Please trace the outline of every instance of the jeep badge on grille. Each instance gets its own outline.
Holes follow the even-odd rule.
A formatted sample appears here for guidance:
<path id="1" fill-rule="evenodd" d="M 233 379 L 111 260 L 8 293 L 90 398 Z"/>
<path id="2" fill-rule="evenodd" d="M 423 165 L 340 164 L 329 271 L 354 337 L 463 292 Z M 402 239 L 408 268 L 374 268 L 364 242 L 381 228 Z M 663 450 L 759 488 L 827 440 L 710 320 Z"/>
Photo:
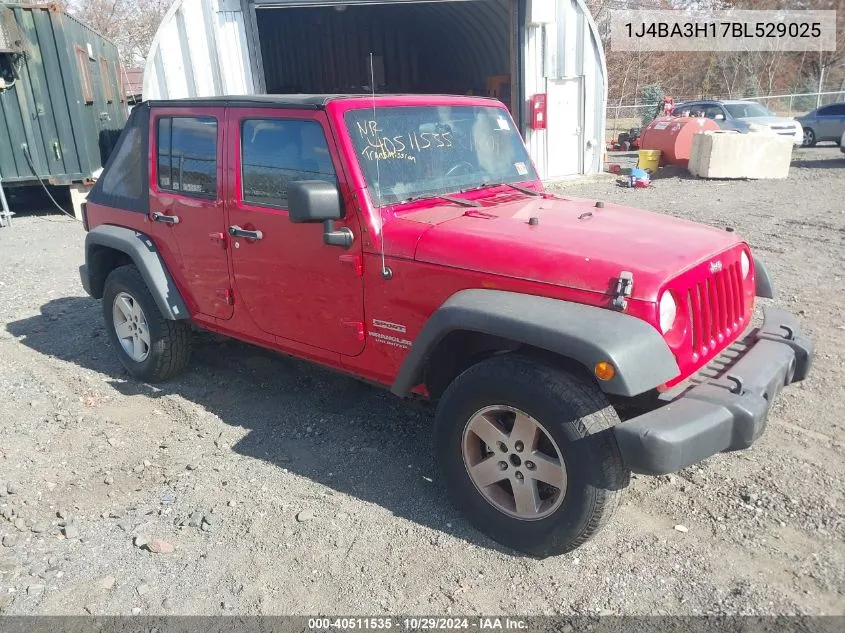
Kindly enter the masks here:
<path id="1" fill-rule="evenodd" d="M 721 261 L 710 262 L 710 273 L 713 274 L 719 272 L 721 272 L 723 268 L 723 265 Z"/>

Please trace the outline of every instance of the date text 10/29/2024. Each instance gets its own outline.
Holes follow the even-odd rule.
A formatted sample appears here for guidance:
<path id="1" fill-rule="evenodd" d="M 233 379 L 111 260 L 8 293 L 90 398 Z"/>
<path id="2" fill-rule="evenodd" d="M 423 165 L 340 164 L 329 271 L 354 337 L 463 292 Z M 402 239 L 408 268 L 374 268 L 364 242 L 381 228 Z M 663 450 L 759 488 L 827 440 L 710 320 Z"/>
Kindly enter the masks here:
<path id="1" fill-rule="evenodd" d="M 393 630 L 412 631 L 480 630 L 497 631 L 501 630 L 524 631 L 528 629 L 528 623 L 525 619 L 502 617 L 404 617 L 400 618 L 384 617 L 324 617 L 320 618 L 308 618 L 308 630 L 315 631 L 346 630 L 383 631 Z"/>

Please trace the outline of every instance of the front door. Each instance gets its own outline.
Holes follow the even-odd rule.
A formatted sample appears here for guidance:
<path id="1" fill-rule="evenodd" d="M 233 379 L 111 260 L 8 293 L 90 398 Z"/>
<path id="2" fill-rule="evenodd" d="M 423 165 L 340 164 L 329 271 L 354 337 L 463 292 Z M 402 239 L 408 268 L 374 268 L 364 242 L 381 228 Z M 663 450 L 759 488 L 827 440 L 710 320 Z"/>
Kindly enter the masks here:
<path id="1" fill-rule="evenodd" d="M 363 279 L 361 275 L 361 234 L 351 205 L 347 205 L 347 217 L 336 225 L 349 227 L 355 235 L 354 245 L 349 250 L 323 244 L 322 224 L 292 224 L 287 213 L 287 185 L 295 180 L 324 180 L 339 184 L 341 191 L 348 191 L 334 141 L 328 130 L 325 113 L 271 109 L 245 110 L 231 108 L 227 115 L 230 163 L 234 167 L 228 199 L 228 223 L 231 230 L 252 232 L 253 237 L 232 237 L 231 255 L 237 296 L 259 328 L 280 338 L 347 355 L 356 355 L 364 349 Z"/>
<path id="2" fill-rule="evenodd" d="M 841 104 L 835 104 L 828 106 L 820 112 L 819 120 L 820 122 L 819 129 L 817 133 L 817 139 L 822 140 L 839 140 L 845 130 L 845 103 Z"/>
<path id="3" fill-rule="evenodd" d="M 548 80 L 547 127 L 548 178 L 559 178 L 583 173 L 583 161 L 584 149 L 583 140 L 584 96 L 581 76 L 556 80 Z"/>
<path id="4" fill-rule="evenodd" d="M 194 110 L 180 109 L 154 109 L 151 119 L 151 145 L 155 153 L 151 173 L 151 201 L 150 210 L 154 236 L 168 252 L 168 260 L 179 262 L 178 270 L 170 270 L 184 295 L 191 312 L 227 320 L 233 315 L 230 277 L 226 252 L 224 207 L 222 199 L 223 151 L 223 108 L 203 108 Z"/>

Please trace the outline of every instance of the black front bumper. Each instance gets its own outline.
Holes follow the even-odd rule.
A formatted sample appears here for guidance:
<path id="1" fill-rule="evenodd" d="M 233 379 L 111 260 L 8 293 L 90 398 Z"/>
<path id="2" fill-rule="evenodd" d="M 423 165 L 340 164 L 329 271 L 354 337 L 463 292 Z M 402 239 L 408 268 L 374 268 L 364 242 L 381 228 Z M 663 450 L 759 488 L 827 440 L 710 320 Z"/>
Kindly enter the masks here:
<path id="1" fill-rule="evenodd" d="M 716 375 L 700 381 L 694 386 L 672 391 L 661 396 L 666 405 L 622 423 L 613 429 L 626 466 L 634 472 L 655 475 L 671 473 L 696 463 L 716 453 L 747 448 L 763 433 L 771 403 L 785 385 L 805 379 L 813 360 L 813 342 L 803 334 L 795 317 L 781 310 L 767 309 L 765 313 L 763 326 L 729 349 L 719 358 L 725 367 Z"/>

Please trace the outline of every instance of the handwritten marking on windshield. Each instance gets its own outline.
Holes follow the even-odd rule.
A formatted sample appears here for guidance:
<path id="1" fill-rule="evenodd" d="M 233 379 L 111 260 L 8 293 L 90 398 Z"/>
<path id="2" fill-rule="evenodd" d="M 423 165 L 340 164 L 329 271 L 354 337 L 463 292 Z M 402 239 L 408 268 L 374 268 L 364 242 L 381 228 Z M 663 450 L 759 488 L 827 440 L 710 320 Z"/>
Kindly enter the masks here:
<path id="1" fill-rule="evenodd" d="M 367 146 L 361 151 L 361 155 L 369 160 L 404 159 L 416 162 L 417 156 L 413 154 L 426 150 L 448 149 L 453 147 L 452 132 L 425 132 L 421 133 L 411 132 L 394 136 L 387 136 L 379 126 L 377 121 L 356 122 L 359 137 L 367 142 Z"/>

